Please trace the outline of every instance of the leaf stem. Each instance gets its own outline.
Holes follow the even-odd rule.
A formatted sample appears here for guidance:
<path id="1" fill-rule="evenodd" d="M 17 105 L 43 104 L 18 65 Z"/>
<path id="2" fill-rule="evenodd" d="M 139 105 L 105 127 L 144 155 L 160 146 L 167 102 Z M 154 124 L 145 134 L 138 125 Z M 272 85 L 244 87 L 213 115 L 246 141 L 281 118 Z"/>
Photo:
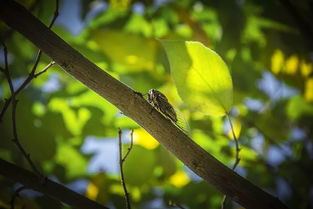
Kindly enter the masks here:
<path id="1" fill-rule="evenodd" d="M 233 137 L 233 138 L 235 142 L 235 147 L 236 151 L 235 156 L 235 162 L 232 168 L 232 170 L 235 170 L 238 165 L 240 161 L 239 153 L 240 151 L 239 142 L 235 133 L 232 121 L 231 120 L 230 116 L 228 112 L 226 112 L 226 116 L 230 125 L 231 130 Z M 227 199 L 227 197 L 228 196 L 224 195 L 221 205 L 221 209 L 224 209 L 226 205 Z"/>

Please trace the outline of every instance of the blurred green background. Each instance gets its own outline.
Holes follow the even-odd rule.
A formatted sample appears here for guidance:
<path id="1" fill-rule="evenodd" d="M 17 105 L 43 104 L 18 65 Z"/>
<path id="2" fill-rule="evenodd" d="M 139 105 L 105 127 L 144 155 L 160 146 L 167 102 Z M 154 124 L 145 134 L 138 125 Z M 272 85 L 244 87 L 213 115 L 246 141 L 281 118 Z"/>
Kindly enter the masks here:
<path id="1" fill-rule="evenodd" d="M 313 91 L 312 36 L 313 2 L 309 0 L 294 1 L 284 0 L 267 1 L 255 0 L 182 0 L 178 1 L 162 0 L 112 0 L 108 1 L 92 0 L 61 0 L 58 18 L 52 30 L 94 63 L 119 80 L 137 91 L 145 93 L 152 88 L 158 89 L 166 95 L 172 104 L 182 112 L 190 127 L 189 135 L 197 143 L 225 164 L 231 167 L 235 159 L 235 149 L 226 118 L 204 116 L 187 108 L 179 98 L 174 85 L 165 53 L 157 39 L 190 40 L 199 41 L 218 52 L 230 68 L 234 86 L 234 103 L 231 113 L 242 150 L 240 154 L 241 160 L 236 172 L 280 199 L 291 208 L 307 209 L 313 207 Z M 190 209 L 209 208 L 219 208 L 224 195 L 202 180 L 164 149 L 146 132 L 112 105 L 64 72 L 61 68 L 56 65 L 36 79 L 18 95 L 17 118 L 18 133 L 21 142 L 36 164 L 45 175 L 94 200 L 111 208 L 124 208 L 124 197 L 119 177 L 118 160 L 118 128 L 122 128 L 125 147 L 130 141 L 130 130 L 134 129 L 134 146 L 125 164 L 126 181 L 134 208 L 171 208 L 169 200 Z M 0 21 L 0 34 L 8 48 L 9 68 L 16 88 L 21 84 L 31 70 L 38 49 L 21 35 L 9 29 Z M 28 164 L 12 142 L 11 108 L 9 108 L 0 124 L 0 158 L 29 169 Z M 52 199 L 30 190 L 24 190 L 16 204 L 17 208 L 69 208 Z M 48 25 L 53 15 L 55 0 L 18 1 L 31 10 L 33 14 Z M 18 184 L 0 176 L 0 208 L 10 208 L 9 202 Z M 0 108 L 11 94 L 3 73 L 0 77 Z M 52 60 L 44 55 L 39 63 L 38 71 Z M 228 202 L 228 208 L 243 208 L 235 203 Z M 3 47 L 1 48 L 0 65 L 4 67 Z"/>

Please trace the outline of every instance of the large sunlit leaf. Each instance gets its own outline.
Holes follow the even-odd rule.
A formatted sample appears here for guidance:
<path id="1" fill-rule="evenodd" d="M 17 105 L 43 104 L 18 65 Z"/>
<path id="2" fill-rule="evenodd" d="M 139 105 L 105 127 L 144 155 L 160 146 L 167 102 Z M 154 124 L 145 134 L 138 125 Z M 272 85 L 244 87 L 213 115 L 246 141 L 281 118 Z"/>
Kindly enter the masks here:
<path id="1" fill-rule="evenodd" d="M 198 42 L 190 41 L 166 41 L 162 40 L 161 42 L 165 48 L 170 64 L 171 72 L 179 94 L 182 99 L 191 109 L 199 111 L 209 115 L 221 116 L 226 114 L 231 109 L 233 98 L 233 90 L 231 77 L 228 68 L 222 59 L 217 53 Z"/>

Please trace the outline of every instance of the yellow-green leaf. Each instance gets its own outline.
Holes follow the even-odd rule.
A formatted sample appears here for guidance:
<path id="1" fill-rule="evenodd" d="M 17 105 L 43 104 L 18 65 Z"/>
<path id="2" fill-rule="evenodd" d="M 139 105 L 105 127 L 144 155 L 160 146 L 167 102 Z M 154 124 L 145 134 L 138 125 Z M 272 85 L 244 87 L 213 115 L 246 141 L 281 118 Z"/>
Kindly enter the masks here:
<path id="1" fill-rule="evenodd" d="M 191 109 L 203 112 L 205 114 L 219 116 L 225 115 L 231 109 L 233 98 L 233 90 L 231 77 L 228 68 L 222 59 L 217 53 L 201 44 L 200 42 L 188 41 L 166 41 L 162 40 L 161 42 L 165 48 L 170 64 L 171 72 L 179 94 L 182 99 Z"/>

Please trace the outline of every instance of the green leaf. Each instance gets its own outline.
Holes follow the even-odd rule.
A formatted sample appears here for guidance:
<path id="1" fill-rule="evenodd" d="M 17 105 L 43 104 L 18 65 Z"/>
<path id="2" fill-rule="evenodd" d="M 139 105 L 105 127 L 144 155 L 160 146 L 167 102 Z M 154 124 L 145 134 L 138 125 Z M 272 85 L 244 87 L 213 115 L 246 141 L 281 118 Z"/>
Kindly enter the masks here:
<path id="1" fill-rule="evenodd" d="M 227 66 L 217 53 L 198 42 L 190 41 L 167 41 L 161 40 L 162 43 L 167 53 L 170 64 L 171 72 L 179 94 L 182 99 L 191 109 L 203 112 L 205 114 L 219 116 L 225 115 L 231 108 L 233 100 L 233 93 L 232 80 Z"/>
<path id="2" fill-rule="evenodd" d="M 150 180 L 152 179 L 153 175 L 153 171 L 155 167 L 156 163 L 156 158 L 155 153 L 148 150 L 143 147 L 134 145 L 130 153 L 125 162 L 124 168 L 125 178 L 127 183 L 131 185 L 141 186 L 141 185 L 145 184 Z"/>
<path id="3" fill-rule="evenodd" d="M 68 144 L 64 143 L 60 143 L 58 147 L 58 150 L 56 156 L 56 162 L 60 164 L 65 167 L 66 172 L 66 176 L 69 180 L 70 179 L 82 176 L 84 175 L 86 171 L 87 163 L 86 159 L 82 156 L 80 152 L 72 146 Z"/>
<path id="4" fill-rule="evenodd" d="M 290 119 L 295 120 L 299 119 L 302 116 L 309 115 L 313 115 L 313 105 L 310 103 L 304 100 L 303 97 L 299 96 L 293 96 L 289 101 L 286 108 L 287 115 L 288 115 Z"/>
<path id="5" fill-rule="evenodd" d="M 150 39 L 139 36 L 140 35 L 126 33 L 122 31 L 108 30 L 95 30 L 90 33 L 91 40 L 95 43 L 96 48 L 104 53 L 110 60 L 116 64 L 122 65 L 122 67 L 114 69 L 121 73 L 131 72 L 152 71 L 155 67 L 155 63 L 157 48 L 156 42 L 154 39 Z M 137 47 L 139 46 L 145 46 L 143 47 Z M 124 69 L 126 65 L 128 67 Z"/>

